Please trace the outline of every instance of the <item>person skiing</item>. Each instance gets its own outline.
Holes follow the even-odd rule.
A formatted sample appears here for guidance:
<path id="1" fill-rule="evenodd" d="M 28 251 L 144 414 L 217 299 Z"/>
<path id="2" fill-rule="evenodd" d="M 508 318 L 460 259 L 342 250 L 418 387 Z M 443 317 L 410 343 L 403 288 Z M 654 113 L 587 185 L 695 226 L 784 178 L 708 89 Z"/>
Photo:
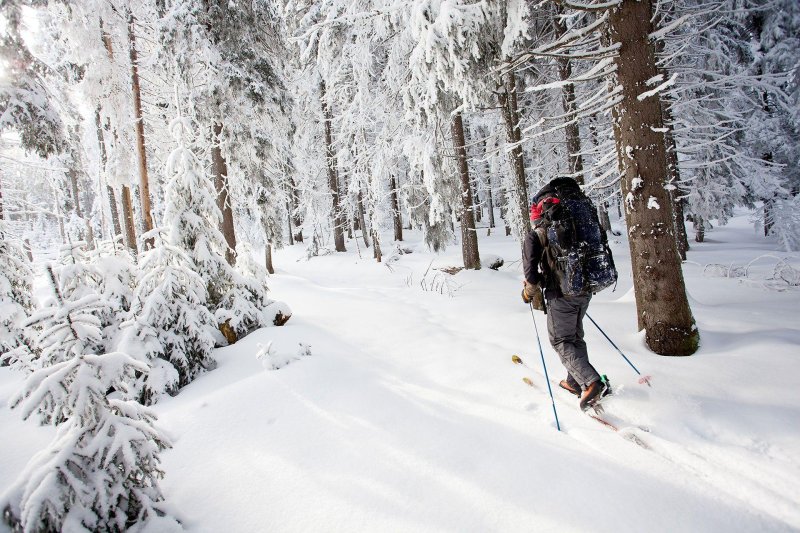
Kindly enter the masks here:
<path id="1" fill-rule="evenodd" d="M 534 202 L 531 207 L 530 216 L 533 227 L 524 240 L 523 265 L 524 274 L 522 298 L 525 303 L 532 303 L 534 308 L 546 313 L 549 340 L 567 371 L 567 378 L 559 382 L 560 387 L 579 397 L 580 410 L 587 410 L 600 398 L 609 392 L 608 387 L 594 367 L 590 364 L 582 321 L 586 313 L 592 296 L 591 292 L 572 296 L 564 296 L 548 259 L 547 217 L 543 216 L 547 210 L 560 202 L 559 198 L 542 192 L 562 178 L 556 178 L 534 197 Z"/>

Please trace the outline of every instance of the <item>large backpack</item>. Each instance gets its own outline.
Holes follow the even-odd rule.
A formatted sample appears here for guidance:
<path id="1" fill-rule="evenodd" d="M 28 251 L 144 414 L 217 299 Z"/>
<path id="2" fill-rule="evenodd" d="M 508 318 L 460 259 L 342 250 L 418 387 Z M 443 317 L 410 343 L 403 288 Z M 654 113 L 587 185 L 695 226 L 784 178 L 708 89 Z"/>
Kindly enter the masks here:
<path id="1" fill-rule="evenodd" d="M 546 232 L 547 242 L 545 255 L 550 272 L 564 296 L 574 296 L 598 292 L 616 283 L 618 276 L 605 232 L 600 225 L 596 209 L 592 202 L 581 190 L 577 182 L 571 178 L 562 177 L 554 179 L 539 191 L 533 198 L 533 202 L 537 204 L 548 198 L 555 198 L 559 201 L 544 201 L 542 219 L 537 227 L 537 233 Z"/>

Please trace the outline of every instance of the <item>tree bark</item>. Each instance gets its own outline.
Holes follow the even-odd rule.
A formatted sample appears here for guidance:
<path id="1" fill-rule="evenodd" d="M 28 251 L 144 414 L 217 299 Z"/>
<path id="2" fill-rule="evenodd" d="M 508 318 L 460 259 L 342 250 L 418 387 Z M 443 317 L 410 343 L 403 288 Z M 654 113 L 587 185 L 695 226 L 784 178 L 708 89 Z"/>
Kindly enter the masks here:
<path id="1" fill-rule="evenodd" d="M 220 136 L 223 126 L 220 122 L 214 122 L 211 152 L 212 166 L 212 171 L 214 178 L 214 183 L 217 194 L 217 204 L 222 216 L 221 225 L 220 229 L 224 236 L 227 247 L 225 254 L 226 261 L 232 266 L 236 264 L 236 240 L 233 213 L 229 193 L 227 174 L 227 163 L 222 153 Z"/>
<path id="2" fill-rule="evenodd" d="M 614 132 L 622 175 L 622 188 L 625 199 L 639 327 L 646 331 L 645 341 L 650 349 L 661 355 L 690 355 L 698 349 L 699 335 L 689 306 L 672 219 L 672 207 L 665 185 L 667 166 L 661 109 L 658 96 L 651 96 L 640 101 L 637 97 L 648 90 L 647 81 L 657 75 L 654 48 L 648 37 L 652 29 L 652 9 L 649 1 L 623 0 L 621 4 L 609 12 L 609 28 L 612 41 L 622 44 L 616 59 L 616 75 L 623 91 L 621 103 L 616 106 L 614 116 Z"/>
<path id="3" fill-rule="evenodd" d="M 358 221 L 364 242 L 365 243 L 365 247 L 370 248 L 370 242 L 369 237 L 367 233 L 367 225 L 365 219 L 364 209 L 363 202 L 363 196 L 361 191 L 359 190 L 357 198 L 358 208 Z"/>
<path id="4" fill-rule="evenodd" d="M 332 116 L 326 98 L 326 87 L 324 81 L 320 81 L 320 97 L 324 119 L 324 129 L 327 167 L 329 186 L 332 198 L 332 213 L 335 250 L 338 252 L 345 252 L 344 230 L 346 223 L 344 219 L 340 203 L 340 197 L 338 183 L 337 163 L 333 146 L 332 129 Z"/>
<path id="5" fill-rule="evenodd" d="M 394 235 L 395 241 L 403 241 L 403 228 L 401 214 L 399 206 L 398 192 L 396 180 L 394 175 L 391 175 L 390 188 L 391 186 L 391 201 L 393 213 Z"/>
<path id="6" fill-rule="evenodd" d="M 382 259 L 382 251 L 380 245 L 378 233 L 374 228 L 371 230 L 373 241 L 373 255 L 377 262 L 381 263 Z"/>
<path id="7" fill-rule="evenodd" d="M 568 154 L 568 166 L 569 172 L 580 185 L 584 185 L 584 169 L 581 151 L 580 129 L 576 119 L 576 100 L 574 84 L 565 84 L 562 88 L 562 100 L 567 122 L 565 129 L 566 142 Z M 573 76 L 569 58 L 563 57 L 557 57 L 561 82 L 568 80 Z M 563 10 L 556 4 L 556 12 L 553 18 L 556 38 L 562 37 L 567 31 L 563 21 L 559 16 Z"/>
<path id="8" fill-rule="evenodd" d="M 462 253 L 465 269 L 480 269 L 480 261 L 473 209 L 473 201 L 471 193 L 469 173 L 462 118 L 459 112 L 453 116 L 451 128 L 455 152 L 458 160 L 458 165 L 461 182 L 462 211 L 461 216 L 462 246 Z"/>
<path id="9" fill-rule="evenodd" d="M 123 185 L 122 190 L 122 198 L 123 214 L 125 229 L 125 238 L 126 244 L 134 256 L 137 254 L 137 248 L 135 226 L 135 220 L 133 210 L 130 187 L 126 185 Z"/>
<path id="10" fill-rule="evenodd" d="M 514 187 L 511 193 L 513 200 L 508 199 L 506 211 L 510 208 L 516 209 L 520 227 L 520 237 L 523 238 L 531 229 L 528 211 L 528 192 L 521 141 L 520 117 L 519 116 L 516 83 L 516 74 L 512 69 L 502 77 L 502 87 L 498 94 L 499 103 L 501 108 L 505 125 L 508 143 L 513 146 L 509 153 L 509 162 L 514 174 Z M 506 217 L 506 225 L 508 221 Z"/>
<path id="11" fill-rule="evenodd" d="M 272 244 L 268 242 L 265 246 L 265 266 L 269 274 L 275 274 L 273 263 Z"/>
<path id="12" fill-rule="evenodd" d="M 100 107 L 96 108 L 95 117 L 96 132 L 100 154 L 100 159 L 101 167 L 100 172 L 103 182 L 107 183 L 105 179 L 105 171 L 107 163 L 107 153 L 103 135 L 100 114 Z M 114 190 L 110 185 L 106 184 L 109 205 L 111 214 L 113 229 L 113 233 L 112 240 L 122 233 L 118 210 L 116 202 L 116 196 Z"/>
<path id="13" fill-rule="evenodd" d="M 135 17 L 129 13 L 128 26 L 129 52 L 131 67 L 131 72 L 135 125 L 138 166 L 140 181 L 139 195 L 141 204 L 141 213 L 144 233 L 151 231 L 153 226 L 149 185 L 143 115 L 142 111 L 140 83 L 138 71 L 138 55 L 136 47 L 135 28 Z M 145 241 L 145 249 L 154 247 L 154 239 L 150 238 Z"/>

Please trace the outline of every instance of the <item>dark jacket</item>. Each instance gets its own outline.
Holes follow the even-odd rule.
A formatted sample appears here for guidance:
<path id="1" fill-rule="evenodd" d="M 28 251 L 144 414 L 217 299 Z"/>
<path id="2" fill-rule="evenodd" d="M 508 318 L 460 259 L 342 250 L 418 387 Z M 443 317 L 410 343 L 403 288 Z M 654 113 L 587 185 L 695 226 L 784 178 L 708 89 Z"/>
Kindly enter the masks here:
<path id="1" fill-rule="evenodd" d="M 536 284 L 545 289 L 545 296 L 548 300 L 562 296 L 558 285 L 555 276 L 549 275 L 549 266 L 545 255 L 545 249 L 534 227 L 525 237 L 523 248 L 523 269 L 525 280 L 532 284 Z"/>

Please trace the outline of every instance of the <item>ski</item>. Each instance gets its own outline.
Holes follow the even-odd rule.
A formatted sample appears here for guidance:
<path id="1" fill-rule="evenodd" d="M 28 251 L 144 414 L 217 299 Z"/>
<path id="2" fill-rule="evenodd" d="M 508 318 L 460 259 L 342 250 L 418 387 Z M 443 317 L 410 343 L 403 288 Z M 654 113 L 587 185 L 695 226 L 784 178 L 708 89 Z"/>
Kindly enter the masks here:
<path id="1" fill-rule="evenodd" d="M 600 401 L 609 396 L 610 394 L 600 398 L 592 404 L 590 408 L 583 412 L 590 418 L 596 421 L 603 426 L 617 433 L 623 438 L 647 450 L 651 449 L 649 445 L 645 442 L 632 431 L 637 428 L 627 427 L 620 428 L 603 417 L 604 411 Z M 530 368 L 518 355 L 514 354 L 511 359 L 513 363 Z M 537 388 L 534 383 L 529 377 L 523 377 L 522 380 L 525 384 L 533 388 Z"/>

